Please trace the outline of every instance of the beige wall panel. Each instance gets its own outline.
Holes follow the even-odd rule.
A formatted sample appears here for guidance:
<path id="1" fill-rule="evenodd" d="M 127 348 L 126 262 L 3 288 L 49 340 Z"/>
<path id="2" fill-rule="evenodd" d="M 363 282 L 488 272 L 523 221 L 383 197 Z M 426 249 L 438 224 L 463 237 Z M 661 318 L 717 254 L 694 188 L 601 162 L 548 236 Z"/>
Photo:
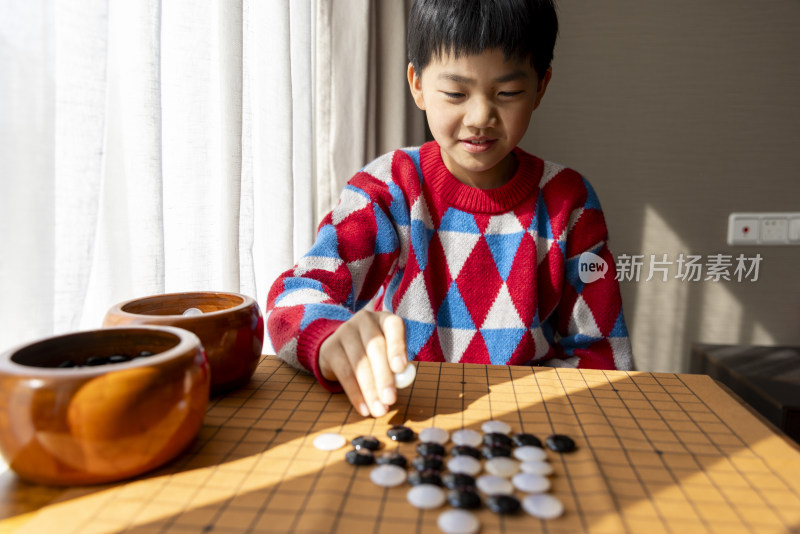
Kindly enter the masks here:
<path id="1" fill-rule="evenodd" d="M 727 214 L 738 211 L 800 211 L 800 67 L 800 2 L 793 0 L 748 1 L 736 0 L 673 1 L 609 0 L 598 2 L 563 0 L 560 4 L 561 29 L 552 82 L 522 146 L 541 157 L 567 164 L 584 174 L 597 189 L 609 226 L 614 254 L 645 254 L 641 278 L 620 284 L 638 368 L 650 371 L 687 371 L 690 342 L 800 345 L 800 247 L 731 247 L 726 244 Z M 684 255 L 761 256 L 758 281 L 686 281 L 674 278 L 678 265 L 672 265 L 667 283 L 657 276 L 646 282 L 651 256 L 675 262 Z"/>

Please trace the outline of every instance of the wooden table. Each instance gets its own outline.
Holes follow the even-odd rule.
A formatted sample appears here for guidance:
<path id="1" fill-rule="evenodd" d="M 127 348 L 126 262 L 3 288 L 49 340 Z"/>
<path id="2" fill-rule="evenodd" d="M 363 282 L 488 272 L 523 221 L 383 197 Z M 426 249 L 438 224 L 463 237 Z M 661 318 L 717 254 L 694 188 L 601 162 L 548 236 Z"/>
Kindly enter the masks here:
<path id="1" fill-rule="evenodd" d="M 310 444 L 321 432 L 338 432 L 349 438 L 368 433 L 383 439 L 386 449 L 396 448 L 384 434 L 392 424 L 406 424 L 417 431 L 433 425 L 449 429 L 476 428 L 489 419 L 506 421 L 516 432 L 525 430 L 543 437 L 555 432 L 574 437 L 579 450 L 568 454 L 547 453 L 555 471 L 550 492 L 566 505 L 563 517 L 545 522 L 524 514 L 502 518 L 485 509 L 477 511 L 484 533 L 504 532 L 757 533 L 800 532 L 800 451 L 735 400 L 707 376 L 658 373 L 586 371 L 544 368 L 419 363 L 417 381 L 404 391 L 391 412 L 378 420 L 356 415 L 343 395 L 330 395 L 310 377 L 266 356 L 249 386 L 212 401 L 199 439 L 182 457 L 152 474 L 122 483 L 64 490 L 25 484 L 8 472 L 0 477 L 0 532 L 83 534 L 112 532 L 145 533 L 193 533 L 298 532 L 385 533 L 437 532 L 436 519 L 443 509 L 420 511 L 406 503 L 407 484 L 386 490 L 369 482 L 370 467 L 354 467 L 343 461 L 346 449 L 321 453 Z M 399 450 L 413 459 L 413 444 L 402 444 Z"/>

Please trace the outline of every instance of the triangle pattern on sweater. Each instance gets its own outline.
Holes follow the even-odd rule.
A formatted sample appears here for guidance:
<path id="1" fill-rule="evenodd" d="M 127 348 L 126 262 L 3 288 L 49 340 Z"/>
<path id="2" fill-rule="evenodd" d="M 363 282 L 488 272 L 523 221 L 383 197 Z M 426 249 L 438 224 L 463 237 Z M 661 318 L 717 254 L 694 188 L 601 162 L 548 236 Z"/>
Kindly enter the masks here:
<path id="1" fill-rule="evenodd" d="M 449 328 L 466 329 L 475 330 L 475 326 L 471 318 L 468 310 L 460 294 L 457 284 L 453 281 L 444 299 L 439 307 L 437 315 L 437 323 L 442 326 Z"/>
<path id="2" fill-rule="evenodd" d="M 275 306 L 276 308 L 300 305 L 307 303 L 320 303 L 331 300 L 329 296 L 324 292 L 317 289 L 309 288 L 304 288 L 289 292 L 285 292 L 278 297 L 275 302 Z"/>
<path id="3" fill-rule="evenodd" d="M 464 264 L 480 238 L 480 234 L 474 233 L 466 233 L 451 231 L 443 231 L 439 230 L 438 235 L 442 245 L 450 274 L 452 279 L 457 278 Z"/>
<path id="4" fill-rule="evenodd" d="M 459 362 L 476 334 L 477 330 L 473 329 L 451 328 L 439 325 L 437 329 L 439 340 L 445 360 L 449 362 Z"/>
<path id="5" fill-rule="evenodd" d="M 410 225 L 410 217 L 409 212 L 404 195 L 399 186 L 392 182 L 388 185 L 392 200 L 389 209 L 390 213 L 395 224 L 399 226 L 406 226 Z"/>
<path id="6" fill-rule="evenodd" d="M 615 324 L 608 336 L 613 338 L 618 337 L 623 338 L 628 338 L 629 336 L 623 317 L 623 313 L 619 313 L 615 322 Z"/>
<path id="7" fill-rule="evenodd" d="M 481 329 L 481 334 L 488 350 L 491 364 L 498 365 L 506 364 L 515 351 L 518 344 L 527 330 L 523 328 L 498 328 L 496 329 Z"/>
<path id="8" fill-rule="evenodd" d="M 407 354 L 410 361 L 415 357 L 425 345 L 436 327 L 432 324 L 411 320 L 404 317 L 403 320 L 405 327 L 406 342 Z"/>
<path id="9" fill-rule="evenodd" d="M 445 213 L 440 222 L 438 230 L 461 233 L 479 234 L 480 232 L 476 223 L 473 215 L 451 207 Z"/>
<path id="10" fill-rule="evenodd" d="M 363 287 L 364 282 L 375 257 L 370 255 L 369 257 L 347 263 L 346 265 L 350 271 L 352 284 L 351 289 L 351 293 L 348 299 L 348 305 L 353 307 Z"/>
<path id="11" fill-rule="evenodd" d="M 327 224 L 320 229 L 316 240 L 310 251 L 304 257 L 319 257 L 340 259 L 341 257 L 338 251 L 338 238 L 335 227 L 331 224 Z"/>
<path id="12" fill-rule="evenodd" d="M 493 216 L 489 219 L 485 234 L 494 234 L 498 235 L 505 234 L 515 234 L 523 232 L 525 230 L 514 213 L 505 213 L 505 214 Z"/>
<path id="13" fill-rule="evenodd" d="M 547 354 L 551 347 L 547 340 L 541 327 L 538 326 L 529 330 L 532 339 L 534 344 L 534 359 L 538 359 Z"/>
<path id="14" fill-rule="evenodd" d="M 361 171 L 369 174 L 386 184 L 392 183 L 392 166 L 395 154 L 390 152 L 375 159 L 364 167 Z"/>
<path id="15" fill-rule="evenodd" d="M 542 177 L 539 183 L 539 188 L 544 188 L 546 184 L 560 172 L 566 168 L 562 165 L 548 161 L 544 161 L 544 167 Z"/>
<path id="16" fill-rule="evenodd" d="M 578 335 L 585 336 L 589 338 L 598 339 L 603 337 L 597 325 L 591 310 L 581 295 L 579 295 L 576 300 L 570 320 L 568 328 L 569 335 Z"/>
<path id="17" fill-rule="evenodd" d="M 521 240 L 524 234 L 524 230 L 520 232 L 512 234 L 487 234 L 484 236 L 493 258 L 498 271 L 502 279 L 506 281 L 510 273 L 513 262 Z"/>
<path id="18" fill-rule="evenodd" d="M 397 249 L 399 245 L 399 241 L 394 228 L 391 222 L 376 203 L 373 208 L 376 225 L 376 235 L 374 251 L 375 254 L 390 253 Z"/>
<path id="19" fill-rule="evenodd" d="M 411 210 L 411 244 L 419 266 L 420 270 L 424 270 L 427 266 L 428 254 L 428 246 L 434 233 L 433 227 L 428 208 L 423 196 L 421 194 L 413 204 Z"/>
<path id="20" fill-rule="evenodd" d="M 433 326 L 434 318 L 428 292 L 422 271 L 418 273 L 407 288 L 400 301 L 395 312 L 396 314 L 415 322 L 423 323 L 427 323 Z"/>
<path id="21" fill-rule="evenodd" d="M 332 213 L 332 220 L 334 225 L 337 225 L 351 214 L 364 208 L 371 202 L 367 193 L 360 189 L 351 185 L 347 185 L 343 190 L 341 195 L 339 204 L 334 209 Z"/>
<path id="22" fill-rule="evenodd" d="M 298 261 L 297 265 L 293 271 L 293 276 L 299 277 L 313 270 L 321 270 L 329 272 L 335 272 L 344 261 L 337 257 L 304 256 Z"/>
<path id="23" fill-rule="evenodd" d="M 494 301 L 481 327 L 481 332 L 485 329 L 506 329 L 508 328 L 525 330 L 527 328 L 521 319 L 514 305 L 507 284 L 503 283 L 500 288 Z"/>

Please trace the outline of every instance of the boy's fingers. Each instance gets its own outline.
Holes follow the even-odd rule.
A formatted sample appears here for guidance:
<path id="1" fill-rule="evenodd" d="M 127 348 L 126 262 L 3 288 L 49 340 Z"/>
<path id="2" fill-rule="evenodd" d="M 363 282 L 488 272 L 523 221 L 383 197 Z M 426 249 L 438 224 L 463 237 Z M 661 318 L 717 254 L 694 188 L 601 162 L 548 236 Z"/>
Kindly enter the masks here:
<path id="1" fill-rule="evenodd" d="M 394 377 L 387 358 L 387 347 L 381 327 L 372 315 L 368 315 L 360 326 L 359 332 L 368 357 L 378 398 L 386 406 L 396 403 L 396 391 L 394 387 Z"/>
<path id="2" fill-rule="evenodd" d="M 386 406 L 379 400 L 371 365 L 359 332 L 361 327 L 358 323 L 351 323 L 347 322 L 340 327 L 340 342 L 346 354 L 364 400 L 371 414 L 377 417 L 385 415 L 387 411 Z"/>
<path id="3" fill-rule="evenodd" d="M 342 352 L 340 358 L 337 358 L 331 362 L 331 368 L 351 403 L 358 413 L 365 417 L 369 417 L 369 410 L 356 380 L 355 374 L 346 355 Z"/>
<path id="4" fill-rule="evenodd" d="M 405 338 L 405 327 L 402 319 L 398 316 L 388 312 L 382 312 L 380 318 L 381 325 L 386 343 L 386 348 L 391 368 L 394 373 L 400 373 L 406 368 L 408 361 Z"/>
<path id="5" fill-rule="evenodd" d="M 375 385 L 371 365 L 363 347 L 358 353 L 347 353 L 355 372 L 355 377 L 362 394 L 371 414 L 376 417 L 384 416 L 387 412 L 387 408 L 378 397 Z"/>

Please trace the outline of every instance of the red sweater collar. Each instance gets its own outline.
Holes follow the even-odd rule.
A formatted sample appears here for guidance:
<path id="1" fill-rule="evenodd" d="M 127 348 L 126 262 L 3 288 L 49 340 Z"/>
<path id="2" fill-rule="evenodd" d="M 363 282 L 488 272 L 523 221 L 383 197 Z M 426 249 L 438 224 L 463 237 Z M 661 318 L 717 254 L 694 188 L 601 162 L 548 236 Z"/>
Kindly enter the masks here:
<path id="1" fill-rule="evenodd" d="M 464 184 L 454 177 L 446 167 L 442 160 L 440 147 L 437 142 L 432 141 L 420 146 L 420 163 L 423 176 L 425 181 L 437 195 L 449 205 L 468 212 L 497 214 L 508 212 L 538 187 L 543 171 L 543 161 L 516 146 L 513 151 L 518 161 L 517 171 L 510 181 L 500 187 L 484 190 Z"/>

